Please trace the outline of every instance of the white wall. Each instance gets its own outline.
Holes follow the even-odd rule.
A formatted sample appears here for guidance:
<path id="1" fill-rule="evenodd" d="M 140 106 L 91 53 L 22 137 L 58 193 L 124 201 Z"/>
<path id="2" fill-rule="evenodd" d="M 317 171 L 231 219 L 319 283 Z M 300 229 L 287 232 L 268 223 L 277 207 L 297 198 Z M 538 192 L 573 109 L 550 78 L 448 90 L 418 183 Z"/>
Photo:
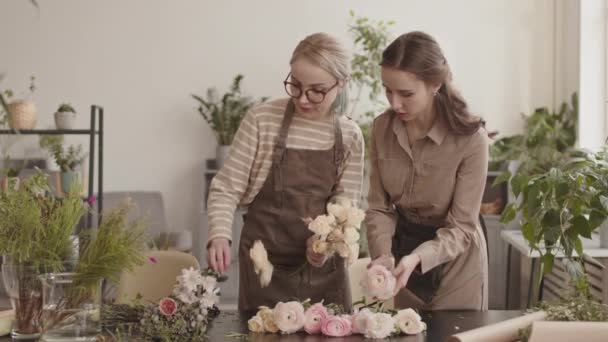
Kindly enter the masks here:
<path id="1" fill-rule="evenodd" d="M 262 1 L 177 1 L 143 0 L 131 1 L 39 0 L 41 11 L 35 11 L 26 0 L 3 0 L 0 4 L 0 71 L 8 71 L 8 76 L 0 87 L 26 88 L 29 75 L 34 74 L 38 80 L 39 127 L 52 126 L 52 113 L 60 102 L 71 101 L 80 112 L 79 125 L 87 126 L 89 104 L 103 105 L 106 111 L 105 186 L 106 190 L 161 190 L 165 196 L 169 222 L 177 230 L 196 228 L 200 224 L 198 214 L 202 196 L 204 160 L 214 156 L 215 142 L 212 134 L 195 109 L 195 103 L 188 94 L 201 93 L 208 87 L 217 86 L 224 90 L 236 72 L 245 74 L 244 87 L 253 96 L 283 96 L 282 81 L 288 71 L 288 59 L 297 42 L 309 33 L 320 31 L 332 32 L 351 45 L 347 31 L 348 10 L 352 9 L 371 18 L 397 21 L 394 30 L 396 34 L 412 30 L 424 30 L 435 36 L 442 46 L 453 69 L 455 81 L 475 111 L 485 117 L 490 129 L 509 134 L 520 131 L 521 120 L 519 114 L 554 102 L 554 65 L 553 0 L 383 1 L 272 0 Z"/>

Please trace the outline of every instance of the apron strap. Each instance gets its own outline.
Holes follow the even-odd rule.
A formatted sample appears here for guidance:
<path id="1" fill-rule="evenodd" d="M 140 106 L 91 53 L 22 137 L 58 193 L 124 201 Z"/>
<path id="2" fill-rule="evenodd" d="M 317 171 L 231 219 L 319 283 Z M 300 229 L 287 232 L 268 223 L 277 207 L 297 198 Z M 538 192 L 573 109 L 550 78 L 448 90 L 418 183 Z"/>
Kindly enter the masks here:
<path id="1" fill-rule="evenodd" d="M 339 115 L 334 112 L 334 131 L 335 135 L 334 144 L 334 160 L 336 168 L 336 179 L 339 179 L 340 167 L 344 158 L 344 154 L 343 138 L 341 128 L 339 121 Z"/>
<path id="2" fill-rule="evenodd" d="M 294 115 L 295 110 L 295 106 L 292 100 L 289 101 L 285 109 L 281 127 L 279 133 L 278 137 L 276 139 L 273 150 L 273 163 L 272 167 L 274 168 L 274 187 L 276 191 L 282 191 L 283 187 L 283 183 L 280 170 L 280 167 L 283 161 L 286 150 L 286 144 L 288 132 L 291 123 Z"/>

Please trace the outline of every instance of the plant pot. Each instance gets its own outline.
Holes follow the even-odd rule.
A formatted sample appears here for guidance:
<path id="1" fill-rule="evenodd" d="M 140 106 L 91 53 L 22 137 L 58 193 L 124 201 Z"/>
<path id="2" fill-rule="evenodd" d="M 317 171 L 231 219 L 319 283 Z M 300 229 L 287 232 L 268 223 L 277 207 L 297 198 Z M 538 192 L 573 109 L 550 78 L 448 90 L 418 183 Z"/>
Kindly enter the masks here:
<path id="1" fill-rule="evenodd" d="M 36 106 L 33 102 L 24 100 L 18 100 L 8 104 L 9 116 L 9 124 L 10 128 L 18 130 L 25 130 L 34 129 L 36 125 L 37 119 L 37 110 Z"/>
<path id="2" fill-rule="evenodd" d="M 45 160 L 46 167 L 45 168 L 49 171 L 60 171 L 60 168 L 55 159 L 53 156 L 47 156 Z"/>
<path id="3" fill-rule="evenodd" d="M 55 122 L 57 129 L 73 129 L 76 117 L 76 113 L 70 112 L 56 112 L 54 115 Z"/>
<path id="4" fill-rule="evenodd" d="M 49 273 L 40 276 L 43 292 L 42 335 L 44 341 L 96 341 L 97 335 L 101 333 L 100 311 L 101 305 L 101 279 L 91 287 L 78 287 L 75 281 L 76 274 L 71 272 L 65 273 Z"/>
<path id="5" fill-rule="evenodd" d="M 216 149 L 216 166 L 218 170 L 222 168 L 226 159 L 228 158 L 229 153 L 230 149 L 230 145 L 218 145 Z"/>
<path id="6" fill-rule="evenodd" d="M 40 319 L 42 311 L 42 292 L 41 283 L 38 277 L 42 272 L 40 267 L 33 266 L 25 264 L 14 264 L 10 256 L 4 256 L 2 266 L 2 276 L 5 288 L 15 312 L 15 321 L 12 330 L 11 335 L 13 339 L 28 339 L 39 338 L 41 331 Z"/>
<path id="7" fill-rule="evenodd" d="M 63 193 L 69 193 L 71 188 L 73 184 L 79 181 L 79 173 L 75 171 L 65 171 L 61 172 L 61 189 Z"/>

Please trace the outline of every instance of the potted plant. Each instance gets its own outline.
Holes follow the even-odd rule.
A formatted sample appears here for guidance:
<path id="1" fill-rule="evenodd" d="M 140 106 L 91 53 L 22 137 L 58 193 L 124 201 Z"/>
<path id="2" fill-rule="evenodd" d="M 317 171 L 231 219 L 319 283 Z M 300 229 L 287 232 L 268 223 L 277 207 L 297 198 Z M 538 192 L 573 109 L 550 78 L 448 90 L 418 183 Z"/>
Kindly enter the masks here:
<path id="1" fill-rule="evenodd" d="M 245 76 L 238 74 L 233 81 L 229 91 L 220 97 L 216 88 L 208 88 L 206 98 L 193 94 L 192 97 L 199 102 L 198 111 L 214 132 L 216 136 L 218 144 L 216 154 L 217 167 L 221 168 L 226 157 L 230 146 L 242 120 L 247 111 L 256 103 L 251 97 L 243 95 L 241 91 L 241 81 Z M 262 97 L 259 102 L 263 102 L 268 98 Z"/>
<path id="2" fill-rule="evenodd" d="M 76 116 L 76 112 L 74 108 L 68 103 L 62 103 L 59 107 L 54 115 L 54 117 L 57 129 L 73 129 Z"/>
<path id="3" fill-rule="evenodd" d="M 0 102 L 8 115 L 8 122 L 11 129 L 20 130 L 25 130 L 32 129 L 35 127 L 37 120 L 37 109 L 35 103 L 29 99 L 35 90 L 35 77 L 31 75 L 30 82 L 29 93 L 24 95 L 25 96 L 21 99 L 10 100 L 14 97 L 14 93 L 10 90 L 6 90 L 0 94 Z"/>
<path id="4" fill-rule="evenodd" d="M 63 144 L 64 140 L 64 136 L 55 134 L 48 134 L 44 135 L 39 135 L 39 146 L 44 152 L 46 156 L 46 169 L 50 171 L 59 171 L 60 168 L 55 159 L 51 151 L 51 147 L 55 145 L 59 145 Z"/>
<path id="5" fill-rule="evenodd" d="M 42 332 L 50 338 L 57 338 L 59 334 L 68 339 L 90 340 L 94 334 L 99 333 L 100 283 L 104 277 L 115 281 L 122 270 L 131 270 L 135 266 L 142 263 L 145 244 L 144 228 L 140 220 L 128 221 L 128 212 L 131 205 L 127 203 L 102 217 L 98 229 L 94 232 L 86 230 L 78 235 L 79 248 L 75 248 L 74 235 L 75 226 L 90 209 L 77 192 L 69 192 L 62 200 L 48 195 L 50 191 L 46 175 L 38 173 L 25 180 L 19 188 L 0 191 L 0 253 L 3 257 L 2 272 L 4 284 L 14 306 L 16 319 L 13 331 L 13 337 L 36 337 Z M 53 281 L 62 278 L 61 282 Z"/>
<path id="6" fill-rule="evenodd" d="M 48 147 L 61 171 L 61 186 L 62 192 L 66 193 L 70 191 L 74 183 L 79 182 L 79 174 L 76 169 L 86 158 L 87 154 L 83 152 L 83 148 L 80 144 L 76 146 L 71 145 L 66 149 L 61 142 L 55 142 Z"/>

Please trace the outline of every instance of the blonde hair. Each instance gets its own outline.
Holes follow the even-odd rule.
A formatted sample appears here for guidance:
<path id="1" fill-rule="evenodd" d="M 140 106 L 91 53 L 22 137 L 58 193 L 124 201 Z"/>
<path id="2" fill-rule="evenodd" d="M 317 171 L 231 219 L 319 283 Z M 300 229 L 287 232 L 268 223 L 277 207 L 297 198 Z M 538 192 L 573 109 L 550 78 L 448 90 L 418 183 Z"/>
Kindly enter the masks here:
<path id="1" fill-rule="evenodd" d="M 299 43 L 294 50 L 291 57 L 290 64 L 301 58 L 305 58 L 314 65 L 328 72 L 338 80 L 346 82 L 350 76 L 350 56 L 348 52 L 336 38 L 326 33 L 319 32 L 308 36 Z M 342 88 L 331 107 L 332 110 L 341 115 L 346 113 L 348 105 L 348 94 L 346 84 Z"/>

